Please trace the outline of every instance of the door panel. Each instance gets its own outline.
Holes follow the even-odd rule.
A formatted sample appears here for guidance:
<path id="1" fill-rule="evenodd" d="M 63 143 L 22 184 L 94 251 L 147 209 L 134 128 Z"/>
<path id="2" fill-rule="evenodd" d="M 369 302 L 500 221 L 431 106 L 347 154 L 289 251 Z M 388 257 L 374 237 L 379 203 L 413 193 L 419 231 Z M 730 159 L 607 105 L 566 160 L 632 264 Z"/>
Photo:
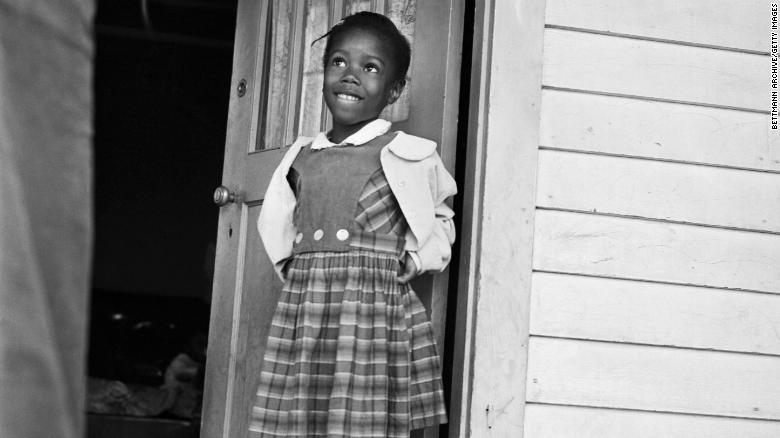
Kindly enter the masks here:
<path id="1" fill-rule="evenodd" d="M 203 413 L 202 436 L 239 438 L 248 436 L 248 424 L 270 321 L 281 287 L 263 248 L 255 225 L 270 176 L 289 145 L 299 134 L 310 135 L 328 128 L 329 118 L 321 96 L 324 40 L 311 44 L 344 15 L 359 10 L 380 11 L 391 17 L 413 44 L 409 83 L 401 99 L 385 111 L 384 117 L 396 122 L 393 128 L 437 140 L 444 163 L 452 173 L 454 166 L 462 23 L 462 0 L 419 3 L 414 0 L 329 0 L 273 1 L 240 0 L 239 3 L 223 184 L 236 192 L 237 202 L 222 207 L 220 215 Z M 447 272 L 415 281 L 414 287 L 430 312 L 439 344 L 439 352 L 443 351 L 447 288 Z M 438 436 L 437 431 L 431 429 L 425 436 Z"/>

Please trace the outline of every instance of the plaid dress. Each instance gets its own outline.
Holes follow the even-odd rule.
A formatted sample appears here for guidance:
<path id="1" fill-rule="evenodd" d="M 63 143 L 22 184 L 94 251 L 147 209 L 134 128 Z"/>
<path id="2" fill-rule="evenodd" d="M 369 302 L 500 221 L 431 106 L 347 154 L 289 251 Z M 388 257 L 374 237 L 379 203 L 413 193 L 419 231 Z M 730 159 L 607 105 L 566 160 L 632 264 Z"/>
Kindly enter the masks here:
<path id="1" fill-rule="evenodd" d="M 297 253 L 288 264 L 286 281 L 273 318 L 256 398 L 251 414 L 250 433 L 251 437 L 408 437 L 411 430 L 446 422 L 439 361 L 431 325 L 421 302 L 408 285 L 399 284 L 397 280 L 407 224 L 381 168 L 371 175 L 358 198 L 347 251 L 314 251 Z"/>

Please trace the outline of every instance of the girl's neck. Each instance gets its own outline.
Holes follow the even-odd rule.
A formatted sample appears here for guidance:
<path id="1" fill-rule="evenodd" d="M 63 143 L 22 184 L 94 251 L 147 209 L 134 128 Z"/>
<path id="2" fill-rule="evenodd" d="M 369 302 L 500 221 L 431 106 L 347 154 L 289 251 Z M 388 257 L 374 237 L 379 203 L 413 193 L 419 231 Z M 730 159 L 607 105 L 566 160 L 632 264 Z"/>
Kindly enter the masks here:
<path id="1" fill-rule="evenodd" d="M 374 119 L 366 120 L 353 125 L 343 125 L 334 123 L 334 124 L 328 135 L 329 140 L 334 143 L 338 144 L 342 142 L 347 138 L 357 132 L 366 125 L 376 119 L 375 117 Z"/>

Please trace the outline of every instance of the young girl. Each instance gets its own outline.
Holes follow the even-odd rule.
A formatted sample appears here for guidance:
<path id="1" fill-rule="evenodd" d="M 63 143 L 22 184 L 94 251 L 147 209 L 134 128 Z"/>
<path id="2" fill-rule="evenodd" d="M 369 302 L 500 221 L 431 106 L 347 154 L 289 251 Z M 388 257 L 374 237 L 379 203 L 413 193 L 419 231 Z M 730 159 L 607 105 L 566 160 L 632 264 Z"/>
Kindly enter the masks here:
<path id="1" fill-rule="evenodd" d="M 272 322 L 250 427 L 253 437 L 408 437 L 411 430 L 446 422 L 440 370 L 432 329 L 423 306 L 407 282 L 424 271 L 441 271 L 447 266 L 454 237 L 453 213 L 444 200 L 456 193 L 455 183 L 442 164 L 434 142 L 404 133 L 389 131 L 390 123 L 377 117 L 386 105 L 393 103 L 402 92 L 410 58 L 410 45 L 388 18 L 365 11 L 345 18 L 325 35 L 323 97 L 334 119 L 331 131 L 293 144 L 272 176 L 257 225 L 270 258 L 285 284 Z"/>

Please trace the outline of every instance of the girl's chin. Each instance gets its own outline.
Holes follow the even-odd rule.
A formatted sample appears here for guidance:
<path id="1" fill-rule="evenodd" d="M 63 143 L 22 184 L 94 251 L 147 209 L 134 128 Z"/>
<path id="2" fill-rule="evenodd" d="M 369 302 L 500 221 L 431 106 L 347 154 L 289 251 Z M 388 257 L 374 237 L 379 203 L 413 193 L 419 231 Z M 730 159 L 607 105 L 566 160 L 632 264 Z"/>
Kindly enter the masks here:
<path id="1" fill-rule="evenodd" d="M 362 108 L 358 111 L 357 105 L 352 103 L 342 104 L 340 102 L 334 105 L 332 104 L 328 106 L 328 107 L 333 118 L 334 123 L 338 123 L 344 126 L 352 126 L 374 120 L 379 117 L 381 110 L 374 113 L 376 111 L 362 111 L 366 108 Z"/>
<path id="2" fill-rule="evenodd" d="M 334 113 L 333 122 L 334 126 L 336 125 L 340 126 L 344 128 L 355 127 L 361 127 L 366 124 L 378 118 L 378 115 L 371 117 L 337 117 Z"/>

